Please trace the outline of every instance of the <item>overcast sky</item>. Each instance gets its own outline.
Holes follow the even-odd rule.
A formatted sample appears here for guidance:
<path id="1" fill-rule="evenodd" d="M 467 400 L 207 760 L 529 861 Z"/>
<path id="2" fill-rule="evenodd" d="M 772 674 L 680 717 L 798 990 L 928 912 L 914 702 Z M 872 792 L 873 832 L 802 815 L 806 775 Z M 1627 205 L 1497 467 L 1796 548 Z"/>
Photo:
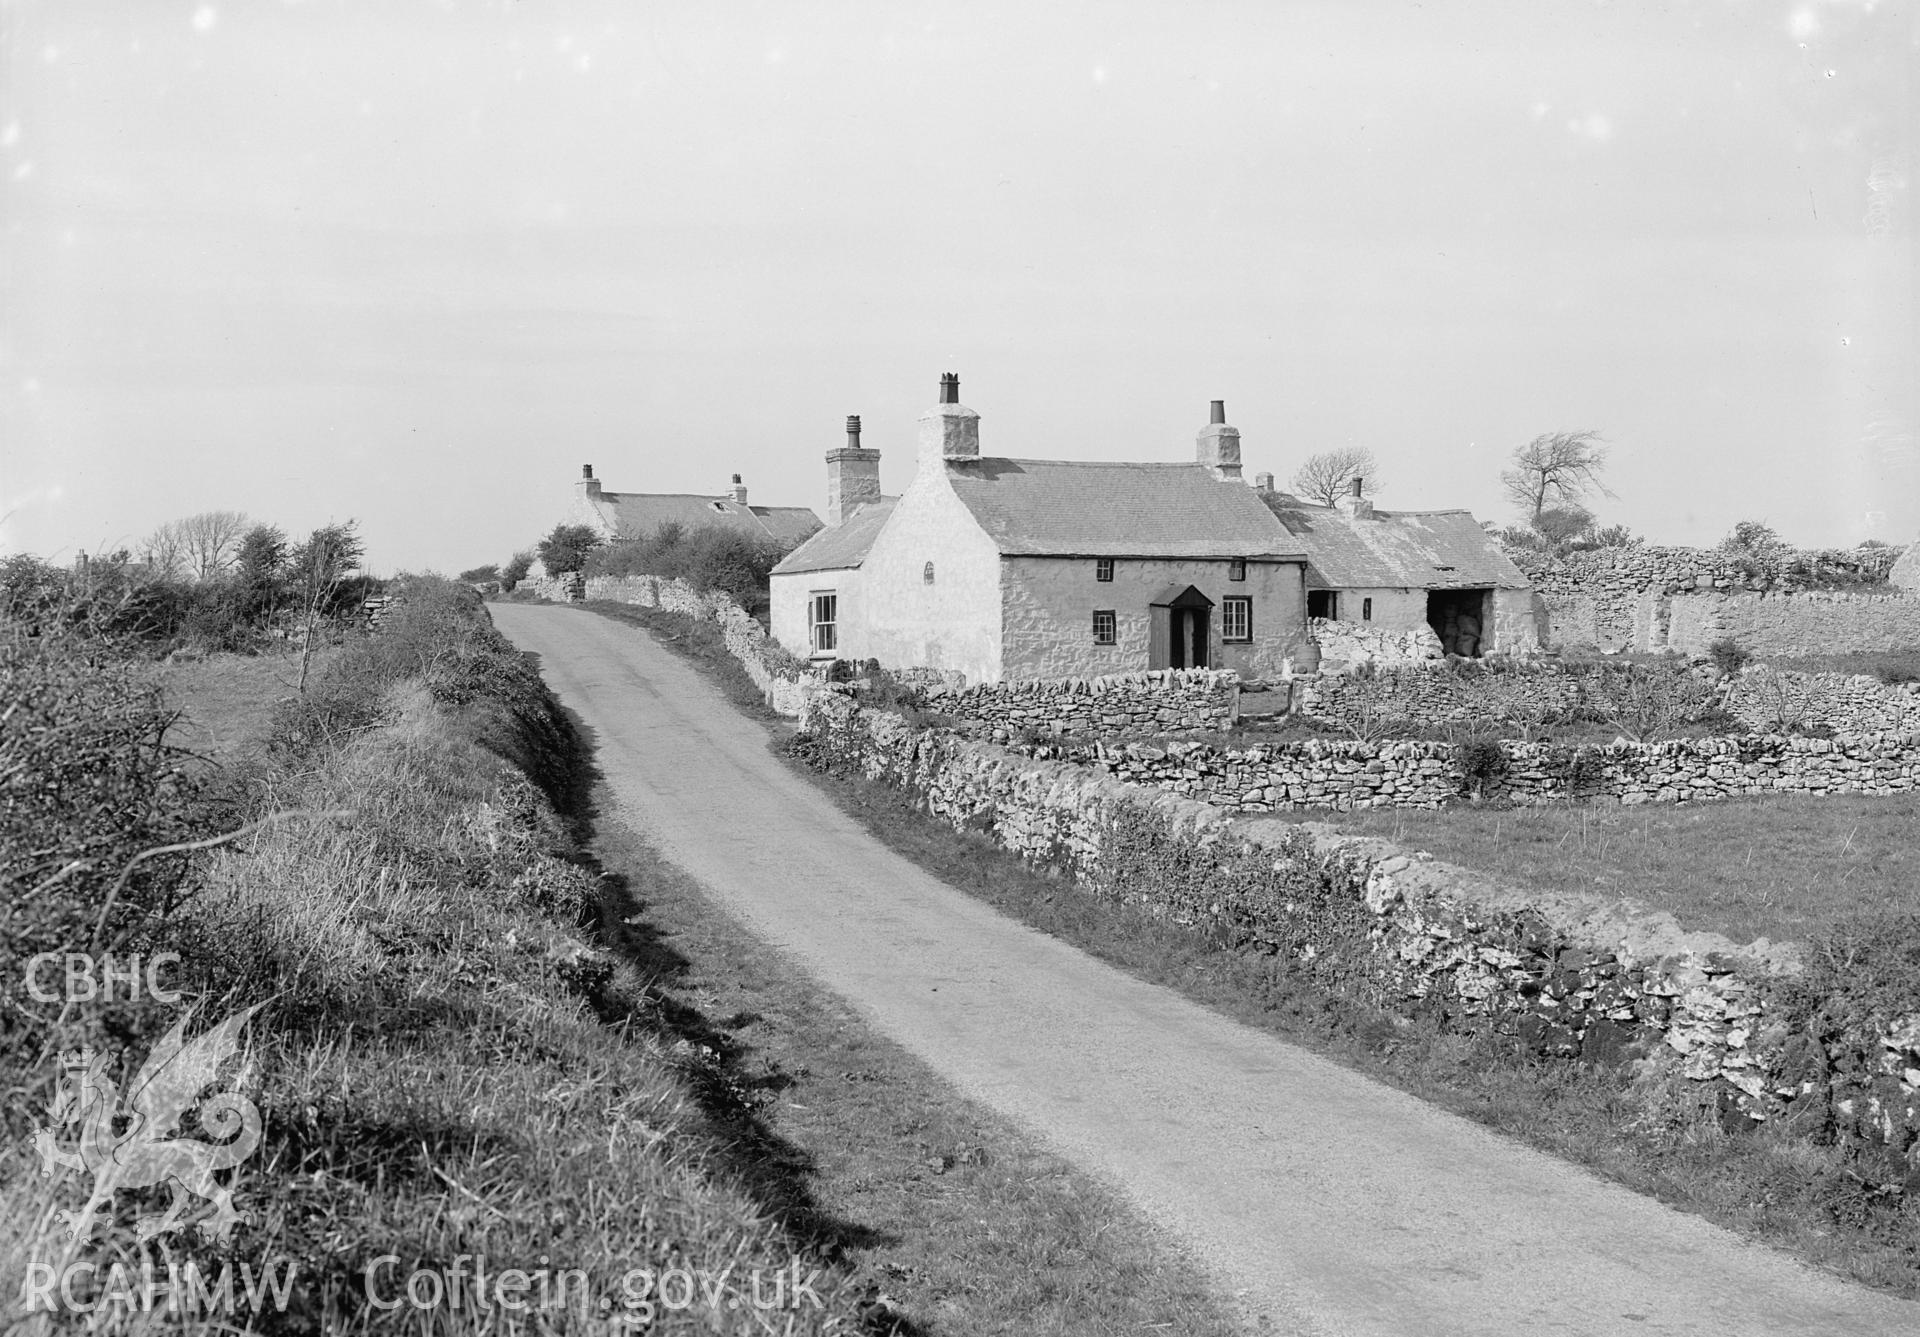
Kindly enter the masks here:
<path id="1" fill-rule="evenodd" d="M 738 470 L 756 502 L 824 507 L 824 454 L 860 412 L 892 493 L 911 477 L 915 418 L 955 370 L 989 453 L 1048 458 L 1188 459 L 1211 398 L 1225 398 L 1249 468 L 1287 476 L 1309 452 L 1362 444 L 1382 461 L 1386 508 L 1464 507 L 1505 522 L 1496 475 L 1511 450 L 1540 432 L 1593 427 L 1615 448 L 1600 515 L 1664 542 L 1708 543 L 1752 517 L 1805 544 L 1920 537 L 1911 154 L 1916 27 L 1913 3 L 1247 3 L 773 4 L 422 0 L 0 0 L 0 549 L 63 556 L 127 545 L 164 520 L 215 507 L 243 510 L 293 531 L 358 517 L 375 569 L 453 569 L 504 558 L 559 520 L 583 462 L 615 490 L 715 492 Z"/>

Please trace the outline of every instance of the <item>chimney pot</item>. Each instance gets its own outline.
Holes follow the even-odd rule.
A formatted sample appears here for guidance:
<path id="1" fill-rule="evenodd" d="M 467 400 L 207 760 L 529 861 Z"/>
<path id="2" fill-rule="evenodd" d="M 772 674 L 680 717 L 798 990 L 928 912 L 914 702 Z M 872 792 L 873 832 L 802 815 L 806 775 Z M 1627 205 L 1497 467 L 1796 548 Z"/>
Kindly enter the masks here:
<path id="1" fill-rule="evenodd" d="M 731 474 L 731 483 L 735 485 L 741 484 L 742 480 L 742 475 L 738 473 Z"/>
<path id="2" fill-rule="evenodd" d="M 1357 476 L 1351 480 L 1350 493 L 1353 497 L 1360 498 L 1363 494 L 1363 478 Z"/>
<path id="3" fill-rule="evenodd" d="M 1196 437 L 1196 458 L 1198 462 L 1209 467 L 1215 478 L 1221 481 L 1238 481 L 1242 479 L 1240 445 L 1240 435 L 1237 429 L 1225 423 L 1224 400 L 1212 400 L 1211 404 L 1210 421 Z"/>
<path id="4" fill-rule="evenodd" d="M 941 376 L 941 400 L 920 416 L 918 461 L 921 468 L 942 468 L 944 461 L 977 459 L 979 455 L 979 415 L 959 402 L 959 376 L 949 371 Z"/>
<path id="5" fill-rule="evenodd" d="M 1256 490 L 1265 493 L 1270 493 L 1274 491 L 1274 475 L 1270 472 L 1260 472 L 1254 476 L 1254 483 Z"/>
<path id="6" fill-rule="evenodd" d="M 830 527 L 839 525 L 861 505 L 882 500 L 879 478 L 879 451 L 862 449 L 860 436 L 861 420 L 859 415 L 847 415 L 846 420 L 846 441 L 843 447 L 828 451 L 826 456 L 829 476 L 827 522 Z"/>
<path id="7" fill-rule="evenodd" d="M 588 480 L 593 479 L 593 466 L 590 464 L 582 464 L 582 478 Z"/>

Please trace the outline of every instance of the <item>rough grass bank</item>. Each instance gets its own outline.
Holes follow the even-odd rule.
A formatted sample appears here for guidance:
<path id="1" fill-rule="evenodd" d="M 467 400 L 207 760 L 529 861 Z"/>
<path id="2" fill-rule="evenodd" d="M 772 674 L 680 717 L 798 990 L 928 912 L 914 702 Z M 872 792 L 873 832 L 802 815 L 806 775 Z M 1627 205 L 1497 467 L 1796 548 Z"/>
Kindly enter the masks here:
<path id="1" fill-rule="evenodd" d="M 650 1331 L 852 1331 L 886 1319 L 871 1296 L 758 1199 L 738 1155 L 747 1107 L 715 1054 L 687 1038 L 667 1000 L 631 965 L 592 945 L 583 927 L 600 891 L 558 813 L 573 802 L 579 763 L 572 731 L 531 665 L 491 629 L 471 592 L 427 578 L 412 582 L 380 633 L 345 648 L 299 704 L 283 711 L 245 779 L 220 786 L 167 748 L 167 713 L 152 688 L 98 643 L 19 637 L 0 647 L 7 708 L 0 729 L 7 917 L 0 946 L 12 1004 L 0 1029 L 7 1091 L 0 1161 L 0 1262 L 7 1318 L 30 1329 L 361 1330 L 634 1330 L 625 1321 L 650 1316 Z M 137 1170 L 107 1171 L 107 1153 L 142 1150 L 164 1133 L 192 1156 L 245 1165 L 235 1204 L 186 1192 L 177 1220 Z M 44 951 L 116 962 L 168 953 L 158 982 L 183 1000 L 24 988 L 29 961 Z M 180 1056 L 206 1065 L 193 1092 L 140 1086 L 186 1003 L 194 1008 Z M 67 1219 L 98 1186 L 117 1187 L 75 1237 Z M 200 850 L 133 856 L 242 829 L 247 834 Z M 195 1102 L 210 1080 L 231 1094 Z"/>

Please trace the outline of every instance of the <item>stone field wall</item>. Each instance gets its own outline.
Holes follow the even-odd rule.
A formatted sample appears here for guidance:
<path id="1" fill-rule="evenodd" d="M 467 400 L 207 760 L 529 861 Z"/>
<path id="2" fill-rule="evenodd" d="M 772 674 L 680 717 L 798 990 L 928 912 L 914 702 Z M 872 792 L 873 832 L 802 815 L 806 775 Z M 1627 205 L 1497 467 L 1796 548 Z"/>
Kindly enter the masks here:
<path id="1" fill-rule="evenodd" d="M 1037 745 L 1039 755 L 1102 770 L 1121 780 L 1173 792 L 1242 813 L 1328 808 L 1340 810 L 1376 807 L 1436 808 L 1474 794 L 1523 806 L 1611 800 L 1628 805 L 1689 802 L 1774 793 L 1905 793 L 1920 790 L 1920 739 L 1893 735 L 1833 739 L 1771 735 L 1576 746 L 1508 741 L 1491 744 L 1501 760 L 1475 777 L 1464 772 L 1454 744 L 1440 741 L 1292 741 L 1230 749 L 1197 742 L 1098 744 L 1086 747 Z"/>
<path id="2" fill-rule="evenodd" d="M 927 708 L 1013 734 L 1028 731 L 1074 735 L 1114 735 L 1227 729 L 1236 717 L 1239 678 L 1231 671 L 1201 670 L 1154 671 L 1040 681 L 982 684 L 957 689 L 940 685 L 927 689 Z"/>
<path id="3" fill-rule="evenodd" d="M 1764 665 L 1751 665 L 1722 684 L 1722 699 L 1727 712 L 1754 731 L 1824 731 L 1839 737 L 1885 735 L 1920 736 L 1920 683 L 1884 684 L 1873 676 L 1779 671 Z"/>
<path id="4" fill-rule="evenodd" d="M 1500 670 L 1463 674 L 1443 667 L 1380 669 L 1364 674 L 1324 674 L 1296 680 L 1294 706 L 1305 717 L 1367 733 L 1392 720 L 1444 726 L 1485 720 L 1549 722 L 1570 715 L 1594 715 L 1607 689 L 1606 679 L 1630 672 L 1690 671 L 1606 664 L 1564 665 L 1550 661 L 1518 662 Z M 1754 732 L 1814 732 L 1841 736 L 1920 733 L 1920 684 L 1885 684 L 1872 676 L 1781 671 L 1757 663 L 1718 683 L 1711 701 Z"/>
<path id="5" fill-rule="evenodd" d="M 1279 955 L 1323 987 L 1455 1029 L 1511 1034 L 1544 1057 L 1639 1062 L 1645 1091 L 1665 1082 L 1709 1084 L 1729 1120 L 1777 1120 L 1841 1139 L 1880 1174 L 1897 1178 L 1920 1173 L 1920 1014 L 1903 1007 L 1858 1018 L 1816 1036 L 1794 1029 L 1788 997 L 1798 962 L 1792 950 L 1757 943 L 1745 950 L 1710 935 L 1680 933 L 1666 916 L 1611 913 L 1594 905 L 1536 899 L 1376 841 L 1349 838 L 1319 826 L 1236 819 L 1219 807 L 1117 780 L 1085 768 L 1032 759 L 825 695 L 809 702 L 800 723 L 812 764 L 901 787 L 956 829 L 979 831 L 1031 862 L 1070 875 L 1098 896 L 1136 905 L 1239 948 Z"/>
<path id="6" fill-rule="evenodd" d="M 1900 551 L 1894 548 L 1787 552 L 1779 562 L 1760 562 L 1721 550 L 1637 545 L 1550 556 L 1524 549 L 1506 550 L 1531 580 L 1540 601 L 1544 642 L 1551 647 L 1591 646 L 1608 653 L 1677 651 L 1698 656 L 1715 640 L 1729 635 L 1753 653 L 1778 656 L 1811 655 L 1920 647 L 1920 596 L 1887 583 Z"/>
<path id="7" fill-rule="evenodd" d="M 1437 663 L 1430 667 L 1383 667 L 1369 673 L 1324 673 L 1295 681 L 1295 708 L 1301 714 L 1328 723 L 1364 729 L 1382 720 L 1409 720 L 1427 724 L 1448 724 L 1483 718 L 1517 719 L 1552 715 L 1578 708 L 1587 697 L 1580 677 L 1547 663 L 1516 662 L 1509 669 L 1466 676 Z"/>
<path id="8" fill-rule="evenodd" d="M 1687 655 L 1704 654 L 1713 642 L 1728 636 L 1743 648 L 1761 656 L 1808 656 L 1920 648 L 1920 596 L 1902 591 L 1820 591 L 1781 595 L 1744 593 L 1673 597 L 1667 610 L 1666 647 Z"/>

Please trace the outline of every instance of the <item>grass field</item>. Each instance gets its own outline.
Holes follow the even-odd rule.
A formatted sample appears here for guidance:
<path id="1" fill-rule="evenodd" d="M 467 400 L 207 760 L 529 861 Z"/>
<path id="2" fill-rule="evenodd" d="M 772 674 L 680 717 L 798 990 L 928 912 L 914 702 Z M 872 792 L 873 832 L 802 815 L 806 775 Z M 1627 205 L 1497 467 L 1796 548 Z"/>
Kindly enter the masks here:
<path id="1" fill-rule="evenodd" d="M 182 714 L 169 736 L 174 744 L 213 760 L 226 760 L 268 735 L 276 706 L 297 695 L 300 671 L 298 650 L 276 654 L 248 655 L 218 653 L 202 659 L 156 665 L 152 671 L 171 707 Z M 339 654 L 338 646 L 315 651 L 309 677 L 317 677 Z"/>
<path id="2" fill-rule="evenodd" d="M 1874 910 L 1920 910 L 1920 796 L 1782 795 L 1679 806 L 1581 807 L 1416 810 L 1306 811 L 1272 814 L 1284 820 L 1317 820 L 1357 834 L 1384 838 L 1520 886 L 1581 895 L 1630 896 L 1673 914 L 1684 928 L 1720 932 L 1741 943 L 1763 935 L 1776 941 L 1803 939 L 1846 917 Z"/>

